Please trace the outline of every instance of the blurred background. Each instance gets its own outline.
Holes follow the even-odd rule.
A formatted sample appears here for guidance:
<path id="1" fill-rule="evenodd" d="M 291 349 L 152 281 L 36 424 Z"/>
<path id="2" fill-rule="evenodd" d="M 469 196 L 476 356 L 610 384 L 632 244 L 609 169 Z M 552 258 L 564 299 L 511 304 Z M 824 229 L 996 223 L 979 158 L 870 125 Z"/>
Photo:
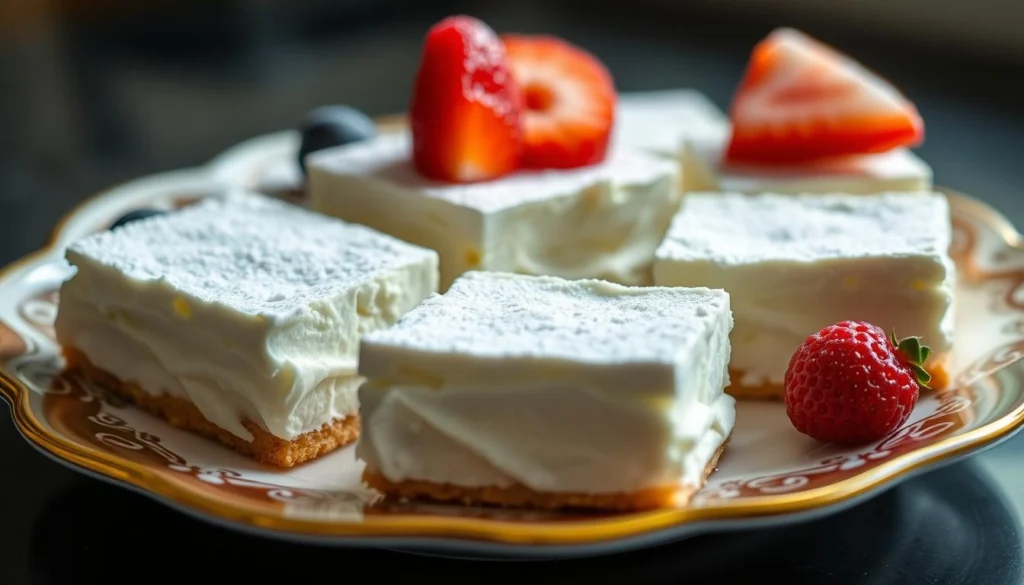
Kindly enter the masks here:
<path id="1" fill-rule="evenodd" d="M 262 133 L 294 127 L 309 108 L 326 103 L 348 103 L 374 115 L 404 110 L 423 33 L 432 22 L 458 11 L 481 17 L 500 32 L 550 32 L 588 47 L 606 62 L 622 91 L 682 87 L 700 88 L 724 109 L 753 44 L 777 25 L 797 26 L 847 51 L 890 78 L 917 103 L 927 123 L 927 140 L 920 152 L 936 169 L 936 181 L 993 202 L 1016 221 L 1024 217 L 1024 199 L 1017 194 L 1024 178 L 1020 147 L 1024 141 L 1024 110 L 1020 106 L 1024 81 L 1024 3 L 1020 0 L 642 0 L 526 0 L 504 1 L 346 0 L 2 0 L 0 8 L 0 214 L 18 221 L 0 231 L 0 260 L 3 264 L 40 246 L 54 222 L 76 201 L 109 185 L 147 173 L 200 164 L 236 142 Z"/>
<path id="2" fill-rule="evenodd" d="M 0 0 L 0 266 L 43 245 L 53 225 L 72 205 L 103 188 L 146 174 L 201 164 L 237 142 L 264 133 L 296 127 L 309 108 L 330 103 L 346 103 L 378 116 L 405 109 L 423 34 L 436 21 L 454 12 L 476 15 L 500 32 L 555 33 L 590 49 L 608 65 L 621 91 L 687 87 L 701 90 L 725 110 L 753 44 L 778 25 L 796 26 L 847 52 L 890 79 L 916 102 L 926 122 L 927 138 L 919 152 L 935 169 L 935 181 L 990 202 L 1019 226 L 1024 226 L 1024 13 L 1024 0 L 464 0 Z M 36 482 L 13 485 L 3 522 L 18 534 L 29 531 L 38 510 L 19 501 L 42 501 L 71 481 L 71 473 L 33 453 L 17 436 L 12 424 L 0 424 L 0 443 L 6 457 L 38 463 Z M 1024 518 L 1023 437 L 975 459 L 998 479 L 1019 515 Z M 6 562 L 23 553 L 13 547 Z"/>

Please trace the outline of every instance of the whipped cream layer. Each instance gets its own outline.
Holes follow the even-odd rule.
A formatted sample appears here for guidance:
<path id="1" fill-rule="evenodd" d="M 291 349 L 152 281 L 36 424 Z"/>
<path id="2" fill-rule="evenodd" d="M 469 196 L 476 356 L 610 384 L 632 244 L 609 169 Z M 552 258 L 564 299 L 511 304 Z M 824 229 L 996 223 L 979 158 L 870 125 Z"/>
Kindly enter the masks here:
<path id="1" fill-rule="evenodd" d="M 95 234 L 71 245 L 65 253 L 76 272 L 63 286 L 56 324 L 58 342 L 81 351 L 94 365 L 155 394 L 168 394 L 190 399 L 208 420 L 247 441 L 253 438 L 241 423 L 246 419 L 289 441 L 334 419 L 357 413 L 359 335 L 390 325 L 437 288 L 437 254 L 358 225 L 349 224 L 259 195 L 233 192 L 166 215 L 139 220 L 112 231 Z"/>
<path id="2" fill-rule="evenodd" d="M 360 391 L 363 429 L 357 453 L 374 470 L 393 482 L 417 480 L 471 487 L 521 485 L 540 492 L 620 493 L 659 487 L 702 486 L 706 466 L 732 430 L 735 414 L 733 399 L 723 392 L 728 383 L 729 335 L 732 324 L 728 294 L 721 290 L 622 286 L 598 280 L 580 281 L 473 271 L 461 276 L 445 294 L 432 296 L 389 329 L 368 334 L 362 341 L 360 373 L 369 379 Z"/>
<path id="3" fill-rule="evenodd" d="M 741 385 L 781 384 L 791 356 L 805 338 L 824 327 L 843 320 L 865 320 L 903 337 L 917 335 L 941 357 L 952 348 L 955 268 L 948 254 L 952 231 L 947 198 L 936 192 L 863 195 L 829 194 L 809 195 L 689 193 L 656 257 L 654 279 L 659 286 L 706 286 L 729 291 L 735 322 L 732 337 L 732 369 L 743 373 Z"/>
<path id="4" fill-rule="evenodd" d="M 407 131 L 382 135 L 370 141 L 319 151 L 308 156 L 310 206 L 317 211 L 374 228 L 403 240 L 436 250 L 440 254 L 441 290 L 466 270 L 487 270 L 578 278 L 601 278 L 629 284 L 648 283 L 653 255 L 679 203 L 679 166 L 673 161 L 634 151 L 614 150 L 602 164 L 571 170 L 522 171 L 496 180 L 467 184 L 446 184 L 423 178 L 411 163 L 410 137 Z"/>
<path id="5" fill-rule="evenodd" d="M 930 166 L 908 149 L 900 148 L 883 153 L 796 165 L 762 165 L 725 163 L 722 158 L 730 135 L 728 129 L 716 136 L 709 134 L 687 140 L 684 158 L 685 191 L 715 191 L 745 193 L 828 193 L 869 194 L 887 192 L 919 192 L 932 190 L 932 171 Z"/>
<path id="6" fill-rule="evenodd" d="M 663 90 L 620 96 L 612 139 L 614 144 L 624 148 L 641 150 L 680 160 L 684 152 L 685 143 L 689 140 L 705 141 L 714 139 L 728 132 L 728 117 L 707 96 L 696 90 L 683 89 L 679 90 Z"/>

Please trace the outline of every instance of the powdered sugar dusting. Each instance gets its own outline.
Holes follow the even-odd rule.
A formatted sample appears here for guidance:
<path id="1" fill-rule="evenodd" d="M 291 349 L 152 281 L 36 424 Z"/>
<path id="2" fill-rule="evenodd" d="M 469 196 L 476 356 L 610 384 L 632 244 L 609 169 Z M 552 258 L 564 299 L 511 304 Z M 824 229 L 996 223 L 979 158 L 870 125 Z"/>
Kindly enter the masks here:
<path id="1" fill-rule="evenodd" d="M 84 256 L 122 273 L 125 277 L 142 281 L 163 281 L 184 294 L 249 314 L 286 315 L 303 309 L 316 300 L 335 297 L 370 278 L 422 260 L 435 252 L 406 243 L 362 226 L 346 223 L 265 196 L 232 191 L 221 197 L 212 197 L 183 210 L 130 223 L 121 228 L 89 236 L 69 246 L 68 255 L 73 264 L 76 256 Z"/>
<path id="2" fill-rule="evenodd" d="M 696 193 L 688 194 L 657 254 L 658 259 L 701 260 L 725 264 L 740 264 L 777 260 L 812 261 L 833 258 L 916 256 L 945 256 L 951 237 L 948 201 L 943 194 L 907 192 L 870 195 L 821 194 L 785 195 L 776 194 Z"/>
<path id="3" fill-rule="evenodd" d="M 491 272 L 467 272 L 443 295 L 434 295 L 407 314 L 392 328 L 371 333 L 364 337 L 366 343 L 401 346 L 423 351 L 493 357 L 543 357 L 602 363 L 639 361 L 672 362 L 679 352 L 689 347 L 729 310 L 729 297 L 724 291 L 703 288 L 627 287 L 597 280 L 571 281 L 553 277 L 517 275 Z"/>
<path id="4" fill-rule="evenodd" d="M 625 149 L 613 149 L 603 163 L 577 169 L 561 170 L 520 171 L 497 180 L 464 184 L 449 184 L 428 179 L 417 173 L 411 161 L 411 141 L 408 132 L 397 132 L 379 136 L 372 140 L 325 150 L 311 154 L 307 160 L 307 167 L 317 167 L 333 174 L 373 177 L 409 189 L 415 190 L 425 196 L 443 200 L 482 212 L 491 212 L 557 196 L 568 195 L 603 184 L 623 186 L 649 184 L 678 174 L 677 162 L 656 156 Z"/>

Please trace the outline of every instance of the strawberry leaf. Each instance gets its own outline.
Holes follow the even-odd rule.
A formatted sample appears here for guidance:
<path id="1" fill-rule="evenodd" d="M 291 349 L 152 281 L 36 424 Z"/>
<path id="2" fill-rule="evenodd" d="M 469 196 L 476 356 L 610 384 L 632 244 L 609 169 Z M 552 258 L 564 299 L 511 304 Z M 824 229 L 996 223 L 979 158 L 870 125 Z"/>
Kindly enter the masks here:
<path id="1" fill-rule="evenodd" d="M 926 389 L 930 387 L 927 386 L 931 379 L 931 375 L 922 366 L 914 364 L 912 368 L 915 373 L 918 382 L 921 387 Z"/>
<path id="2" fill-rule="evenodd" d="M 900 340 L 897 337 L 894 329 L 890 338 L 895 348 L 907 358 L 920 386 L 924 389 L 928 389 L 931 376 L 923 366 L 932 353 L 931 348 L 923 344 L 920 337 L 913 336 Z"/>
<path id="3" fill-rule="evenodd" d="M 932 353 L 932 349 L 928 346 L 922 345 L 921 348 L 921 363 L 925 363 L 928 359 Z"/>

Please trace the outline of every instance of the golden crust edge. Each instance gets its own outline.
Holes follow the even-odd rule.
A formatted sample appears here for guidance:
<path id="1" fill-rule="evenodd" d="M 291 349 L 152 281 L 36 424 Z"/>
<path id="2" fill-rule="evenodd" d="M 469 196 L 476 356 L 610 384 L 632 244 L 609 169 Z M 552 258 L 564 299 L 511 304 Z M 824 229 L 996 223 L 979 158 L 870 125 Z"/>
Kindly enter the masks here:
<path id="1" fill-rule="evenodd" d="M 360 421 L 358 415 L 352 415 L 325 423 L 320 429 L 307 432 L 292 440 L 288 440 L 275 436 L 251 421 L 242 421 L 243 426 L 253 435 L 253 441 L 247 441 L 218 426 L 204 417 L 194 403 L 185 398 L 165 394 L 157 395 L 151 394 L 135 383 L 121 380 L 114 375 L 94 365 L 82 351 L 73 347 L 64 347 L 62 351 L 66 362 L 65 371 L 73 371 L 175 427 L 195 433 L 260 462 L 280 467 L 288 468 L 317 458 L 356 441 L 360 432 Z"/>
<path id="2" fill-rule="evenodd" d="M 466 506 L 486 505 L 508 508 L 521 508 L 547 510 L 572 509 L 586 509 L 621 512 L 660 509 L 668 507 L 684 507 L 705 484 L 718 465 L 720 458 L 727 449 L 728 437 L 717 449 L 706 466 L 699 486 L 688 485 L 646 489 L 635 492 L 620 492 L 608 494 L 593 494 L 578 492 L 539 492 L 520 484 L 503 487 L 493 486 L 465 487 L 452 484 L 415 480 L 392 482 L 368 466 L 363 475 L 363 481 L 383 495 L 385 499 L 393 499 L 462 504 Z"/>

